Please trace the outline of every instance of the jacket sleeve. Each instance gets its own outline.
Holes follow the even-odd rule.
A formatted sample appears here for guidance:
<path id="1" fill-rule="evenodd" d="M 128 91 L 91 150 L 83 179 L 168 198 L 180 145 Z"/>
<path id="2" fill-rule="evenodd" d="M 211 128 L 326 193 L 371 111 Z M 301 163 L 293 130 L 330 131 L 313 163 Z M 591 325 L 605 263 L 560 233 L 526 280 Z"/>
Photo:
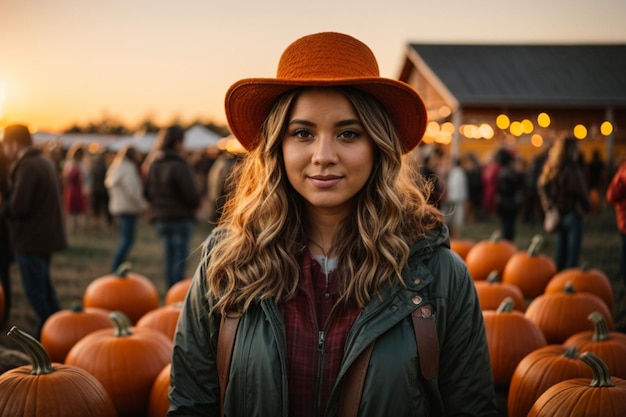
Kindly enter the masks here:
<path id="1" fill-rule="evenodd" d="M 169 392 L 170 406 L 167 416 L 219 416 L 219 402 L 220 394 L 216 363 L 216 352 L 219 317 L 211 316 L 205 276 L 204 260 L 196 271 L 182 309 L 175 334 L 170 378 L 170 388 Z"/>
<path id="2" fill-rule="evenodd" d="M 447 416 L 498 416 L 495 404 L 495 393 L 490 359 L 482 313 L 474 285 L 465 265 L 460 259 L 449 254 L 439 261 L 445 265 L 441 271 L 447 274 L 438 274 L 440 279 L 449 279 L 449 305 L 445 306 L 445 311 L 437 313 L 440 320 L 439 327 L 440 347 L 439 388 Z"/>
<path id="3" fill-rule="evenodd" d="M 614 205 L 626 201 L 626 163 L 623 163 L 619 168 L 611 180 L 607 188 L 606 197 L 607 203 Z"/>

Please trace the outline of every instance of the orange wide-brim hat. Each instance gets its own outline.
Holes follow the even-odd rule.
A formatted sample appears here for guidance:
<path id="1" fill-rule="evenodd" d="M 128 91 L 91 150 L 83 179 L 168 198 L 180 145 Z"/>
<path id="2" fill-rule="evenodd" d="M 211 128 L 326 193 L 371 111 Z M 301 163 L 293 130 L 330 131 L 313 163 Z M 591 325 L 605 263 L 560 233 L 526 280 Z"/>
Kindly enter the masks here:
<path id="1" fill-rule="evenodd" d="M 417 91 L 409 85 L 401 81 L 380 77 L 378 64 L 373 53 L 367 45 L 348 35 L 332 32 L 323 32 L 302 37 L 289 45 L 280 58 L 276 78 L 253 78 L 243 79 L 233 84 L 226 93 L 225 102 L 225 110 L 229 126 L 232 133 L 248 151 L 252 150 L 258 145 L 260 130 L 276 99 L 289 90 L 300 87 L 317 87 L 350 86 L 368 93 L 382 103 L 394 123 L 403 145 L 405 153 L 414 149 L 421 140 L 426 127 L 427 117 L 424 103 Z"/>

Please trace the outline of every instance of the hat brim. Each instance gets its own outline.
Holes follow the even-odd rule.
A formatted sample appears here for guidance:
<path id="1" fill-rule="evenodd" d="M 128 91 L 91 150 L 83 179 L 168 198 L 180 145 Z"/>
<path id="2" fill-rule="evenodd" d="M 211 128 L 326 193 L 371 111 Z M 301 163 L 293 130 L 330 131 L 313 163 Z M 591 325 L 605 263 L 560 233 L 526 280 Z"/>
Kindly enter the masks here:
<path id="1" fill-rule="evenodd" d="M 262 78 L 252 78 L 240 80 L 231 86 L 227 92 L 225 99 L 225 111 L 228 123 L 232 133 L 249 152 L 258 145 L 260 129 L 277 98 L 284 93 L 297 87 L 319 87 L 350 86 L 368 93 L 380 101 L 385 108 L 394 123 L 403 145 L 405 153 L 415 148 L 421 140 L 425 131 L 427 120 L 427 115 L 424 103 L 415 89 L 406 83 L 386 78 L 377 77 L 373 78 L 362 78 L 333 80 L 291 79 L 287 80 Z"/>

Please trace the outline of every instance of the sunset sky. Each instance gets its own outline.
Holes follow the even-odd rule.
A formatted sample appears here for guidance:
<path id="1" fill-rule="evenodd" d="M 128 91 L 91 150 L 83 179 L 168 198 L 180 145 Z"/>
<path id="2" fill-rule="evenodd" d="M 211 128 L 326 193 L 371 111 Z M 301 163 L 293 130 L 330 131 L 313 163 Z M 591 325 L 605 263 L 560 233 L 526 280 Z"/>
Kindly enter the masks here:
<path id="1" fill-rule="evenodd" d="M 289 43 L 306 34 L 329 30 L 347 33 L 360 39 L 371 47 L 378 59 L 383 77 L 397 78 L 409 43 L 626 43 L 626 1 L 622 0 L 500 0 L 449 1 L 381 0 L 370 5 L 361 0 L 320 0 L 303 2 L 282 0 L 251 1 L 165 0 L 0 0 L 0 127 L 17 122 L 29 124 L 32 129 L 58 131 L 71 125 L 112 118 L 132 127 L 148 117 L 161 125 L 177 118 L 184 122 L 200 119 L 224 124 L 223 95 L 234 81 L 248 77 L 273 77 L 280 54 Z"/>

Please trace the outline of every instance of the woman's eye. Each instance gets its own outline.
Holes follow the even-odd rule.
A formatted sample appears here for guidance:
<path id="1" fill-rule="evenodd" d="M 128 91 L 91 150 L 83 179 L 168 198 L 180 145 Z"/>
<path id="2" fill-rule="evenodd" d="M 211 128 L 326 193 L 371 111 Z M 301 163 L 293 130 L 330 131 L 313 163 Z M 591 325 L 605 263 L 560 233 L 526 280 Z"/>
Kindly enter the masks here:
<path id="1" fill-rule="evenodd" d="M 312 136 L 311 132 L 305 129 L 296 129 L 291 135 L 297 138 L 308 138 L 312 137 Z"/>
<path id="2" fill-rule="evenodd" d="M 347 139 L 351 140 L 359 138 L 361 136 L 360 132 L 352 130 L 348 130 L 341 132 L 339 136 L 340 138 Z"/>

